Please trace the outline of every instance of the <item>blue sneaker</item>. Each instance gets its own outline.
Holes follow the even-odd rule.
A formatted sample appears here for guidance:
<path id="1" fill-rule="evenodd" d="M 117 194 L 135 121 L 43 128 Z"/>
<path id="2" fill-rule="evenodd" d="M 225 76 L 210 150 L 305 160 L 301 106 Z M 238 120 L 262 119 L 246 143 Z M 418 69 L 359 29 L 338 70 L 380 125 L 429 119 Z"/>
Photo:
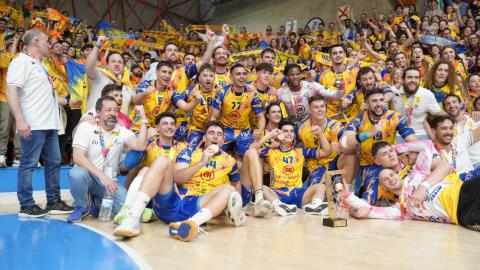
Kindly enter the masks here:
<path id="1" fill-rule="evenodd" d="M 79 207 L 77 206 L 69 216 L 67 219 L 67 222 L 72 223 L 77 223 L 81 221 L 82 221 L 82 219 L 88 215 L 89 215 L 89 211 L 87 208 Z"/>

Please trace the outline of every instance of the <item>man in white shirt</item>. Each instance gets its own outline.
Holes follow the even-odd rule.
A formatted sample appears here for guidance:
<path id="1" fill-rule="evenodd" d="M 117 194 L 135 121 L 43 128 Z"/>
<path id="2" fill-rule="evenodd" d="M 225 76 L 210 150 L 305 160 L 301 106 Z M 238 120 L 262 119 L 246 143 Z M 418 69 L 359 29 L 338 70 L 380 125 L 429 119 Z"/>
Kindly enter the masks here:
<path id="1" fill-rule="evenodd" d="M 80 124 L 77 128 L 73 141 L 73 158 L 76 166 L 70 170 L 69 175 L 70 190 L 74 200 L 75 209 L 67 220 L 72 223 L 80 221 L 91 212 L 95 216 L 96 214 L 94 209 L 98 208 L 107 193 L 113 198 L 113 214 L 117 213 L 120 209 L 126 195 L 126 191 L 124 187 L 117 184 L 118 165 L 125 146 L 134 151 L 145 151 L 147 144 L 147 121 L 142 106 L 137 106 L 138 114 L 142 118 L 142 122 L 138 137 L 133 132 L 117 124 L 118 120 L 118 113 L 120 108 L 115 99 L 109 96 L 104 96 L 98 100 L 96 104 L 97 118 L 97 124 L 92 124 L 87 121 Z M 91 197 L 90 203 L 86 198 Z"/>
<path id="2" fill-rule="evenodd" d="M 61 201 L 59 184 L 61 157 L 58 139 L 58 131 L 60 127 L 59 114 L 56 95 L 51 81 L 45 68 L 40 59 L 49 55 L 50 49 L 47 36 L 43 32 L 34 29 L 26 32 L 23 38 L 26 47 L 24 53 L 20 53 L 10 64 L 7 75 L 7 93 L 10 109 L 16 120 L 16 129 L 20 136 L 21 145 L 24 152 L 21 158 L 18 174 L 18 185 L 17 194 L 21 207 L 19 217 L 42 217 L 49 213 L 54 214 L 69 213 L 74 209 Z M 41 156 L 45 163 L 45 182 L 47 198 L 47 205 L 45 210 L 36 205 L 32 195 L 32 174 Z"/>
<path id="3" fill-rule="evenodd" d="M 420 71 L 414 67 L 410 67 L 405 70 L 403 77 L 403 85 L 398 93 L 394 93 L 392 100 L 392 109 L 398 112 L 406 117 L 409 123 L 409 126 L 414 130 L 416 135 L 419 140 L 424 140 L 428 138 L 424 125 L 424 121 L 428 115 L 437 115 L 443 112 L 435 99 L 435 98 L 432 92 L 420 86 Z"/>
<path id="4" fill-rule="evenodd" d="M 88 84 L 89 88 L 86 109 L 87 111 L 95 108 L 96 101 L 101 97 L 101 92 L 105 85 L 113 83 L 121 84 L 123 86 L 122 90 L 123 100 L 121 109 L 122 113 L 129 115 L 133 99 L 135 92 L 123 77 L 125 64 L 121 54 L 113 52 L 108 55 L 106 60 L 107 64 L 106 68 L 97 68 L 96 66 L 98 59 L 98 54 L 103 45 L 108 39 L 104 36 L 99 36 L 95 46 L 88 55 L 85 67 L 88 78 Z"/>
<path id="5" fill-rule="evenodd" d="M 464 134 L 459 134 L 458 136 L 454 136 L 454 124 L 450 117 L 445 115 L 440 115 L 433 119 L 430 124 L 434 136 L 435 148 L 440 157 L 448 162 L 452 168 L 451 173 L 455 173 L 459 174 L 461 180 L 466 181 L 479 174 L 475 171 L 469 155 L 469 149 L 472 145 L 480 140 L 480 129 L 479 127 L 467 130 Z"/>
<path id="6" fill-rule="evenodd" d="M 477 122 L 470 117 L 461 109 L 462 105 L 460 97 L 454 94 L 450 94 L 446 96 L 442 102 L 443 107 L 446 112 L 454 122 L 454 137 L 460 136 L 459 137 L 463 136 L 471 130 L 471 129 L 479 126 Z M 469 149 L 469 153 L 470 159 L 474 167 L 477 168 L 480 166 L 480 143 L 476 142 Z"/>

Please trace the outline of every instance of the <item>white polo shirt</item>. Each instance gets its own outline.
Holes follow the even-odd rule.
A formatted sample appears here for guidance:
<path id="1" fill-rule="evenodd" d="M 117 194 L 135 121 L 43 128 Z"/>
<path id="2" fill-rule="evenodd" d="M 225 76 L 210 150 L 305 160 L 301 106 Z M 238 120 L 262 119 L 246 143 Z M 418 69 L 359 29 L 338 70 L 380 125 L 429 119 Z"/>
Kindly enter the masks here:
<path id="1" fill-rule="evenodd" d="M 103 130 L 104 144 L 106 145 L 112 135 L 111 135 L 114 131 L 120 133 L 113 140 L 109 151 L 106 160 L 105 159 L 102 152 L 102 147 L 100 143 L 100 138 L 99 136 L 98 127 L 87 122 L 82 122 L 78 127 L 74 136 L 72 146 L 87 150 L 87 157 L 98 170 L 104 170 L 107 161 L 114 172 L 118 172 L 118 168 L 125 145 L 125 142 L 131 137 L 135 137 L 133 132 L 123 127 L 117 125 L 113 130 L 109 132 Z"/>
<path id="2" fill-rule="evenodd" d="M 27 122 L 30 126 L 31 130 L 60 130 L 59 112 L 56 94 L 53 89 L 52 85 L 49 80 L 47 72 L 39 59 L 35 59 L 25 53 L 20 53 L 17 57 L 13 59 L 8 68 L 6 81 L 8 86 L 14 86 L 19 88 L 18 95 L 20 106 L 23 114 Z"/>
<path id="3" fill-rule="evenodd" d="M 97 100 L 101 97 L 101 92 L 105 85 L 115 83 L 114 81 L 97 68 L 96 67 L 97 76 L 95 80 L 88 78 L 88 88 L 89 88 L 88 92 L 86 109 L 87 111 L 95 109 L 95 105 Z M 129 87 L 124 84 L 122 88 L 122 93 L 123 97 L 121 110 L 125 115 L 130 115 L 131 109 L 130 105 L 132 101 L 135 94 L 135 91 Z"/>
<path id="4" fill-rule="evenodd" d="M 414 130 L 416 135 L 427 135 L 423 125 L 424 120 L 428 114 L 435 115 L 441 112 L 441 108 L 436 101 L 435 97 L 432 92 L 422 87 L 419 88 L 415 94 L 407 98 L 404 92 L 403 85 L 399 90 L 394 92 L 394 96 L 392 100 L 392 109 L 396 111 L 406 117 L 407 117 L 407 113 L 405 103 L 405 98 L 409 108 L 413 105 L 414 106 L 412 112 L 409 126 Z"/>

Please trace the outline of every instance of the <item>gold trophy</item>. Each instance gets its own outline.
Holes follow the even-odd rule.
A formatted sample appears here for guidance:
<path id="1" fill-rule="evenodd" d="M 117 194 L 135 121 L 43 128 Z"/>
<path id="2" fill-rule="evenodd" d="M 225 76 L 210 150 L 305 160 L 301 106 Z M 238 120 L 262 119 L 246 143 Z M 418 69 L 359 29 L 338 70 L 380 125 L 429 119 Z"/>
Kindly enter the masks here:
<path id="1" fill-rule="evenodd" d="M 347 220 L 343 216 L 344 210 L 341 206 L 341 202 L 340 198 L 343 187 L 342 183 L 343 177 L 345 170 L 334 170 L 332 171 L 327 171 L 326 176 L 327 176 L 326 185 L 326 189 L 325 189 L 328 207 L 328 213 L 329 217 L 323 219 L 323 225 L 330 227 L 347 227 Z"/>

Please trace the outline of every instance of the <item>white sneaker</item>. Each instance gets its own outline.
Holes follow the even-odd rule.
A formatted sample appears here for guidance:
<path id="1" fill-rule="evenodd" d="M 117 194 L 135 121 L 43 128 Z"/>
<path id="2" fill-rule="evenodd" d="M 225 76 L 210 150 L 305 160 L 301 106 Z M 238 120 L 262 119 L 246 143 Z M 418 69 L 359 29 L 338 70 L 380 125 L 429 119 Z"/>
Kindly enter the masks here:
<path id="1" fill-rule="evenodd" d="M 254 216 L 259 217 L 263 217 L 267 215 L 272 212 L 272 206 L 270 202 L 266 200 L 262 199 L 262 200 L 255 201 L 254 208 Z"/>
<path id="2" fill-rule="evenodd" d="M 328 204 L 325 202 L 323 203 L 318 204 L 314 204 L 310 203 L 303 206 L 304 212 L 305 214 L 314 215 L 318 215 L 327 216 L 328 214 Z"/>
<path id="3" fill-rule="evenodd" d="M 19 167 L 20 163 L 20 159 L 15 158 L 12 164 L 12 167 Z"/>
<path id="4" fill-rule="evenodd" d="M 273 208 L 275 212 L 276 213 L 281 216 L 287 216 L 295 214 L 297 212 L 297 208 L 296 205 L 291 205 L 283 203 L 278 203 L 274 205 Z"/>
<path id="5" fill-rule="evenodd" d="M 129 215 L 123 219 L 120 225 L 116 227 L 113 233 L 113 235 L 117 236 L 126 237 L 134 237 L 140 235 L 140 226 L 139 221 L 138 219 L 134 217 Z"/>
<path id="6" fill-rule="evenodd" d="M 6 161 L 6 157 L 4 155 L 0 155 L 0 168 L 6 168 L 7 166 Z"/>
<path id="7" fill-rule="evenodd" d="M 227 205 L 227 216 L 235 226 L 240 226 L 244 224 L 246 220 L 246 216 L 242 209 L 242 198 L 240 194 L 235 191 L 229 194 Z"/>

